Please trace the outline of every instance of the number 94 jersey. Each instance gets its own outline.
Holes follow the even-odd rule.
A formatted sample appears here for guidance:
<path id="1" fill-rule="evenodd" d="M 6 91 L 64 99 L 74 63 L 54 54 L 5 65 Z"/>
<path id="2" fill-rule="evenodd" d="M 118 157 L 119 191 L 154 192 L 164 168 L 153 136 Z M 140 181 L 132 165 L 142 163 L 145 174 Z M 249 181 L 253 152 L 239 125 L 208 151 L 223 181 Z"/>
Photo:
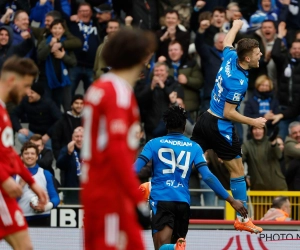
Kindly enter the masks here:
<path id="1" fill-rule="evenodd" d="M 241 68 L 238 63 L 238 59 L 237 54 L 235 49 L 231 47 L 226 47 L 223 51 L 224 60 L 222 63 L 218 73 L 216 77 L 214 88 L 211 95 L 210 110 L 219 117 L 224 118 L 223 114 L 225 103 L 226 102 L 237 105 L 237 111 L 245 95 L 248 87 L 248 71 Z"/>
<path id="2" fill-rule="evenodd" d="M 189 181 L 193 164 L 194 164 L 197 169 L 202 166 L 206 166 L 207 164 L 201 148 L 197 143 L 191 140 L 180 133 L 171 133 L 166 136 L 153 139 L 146 144 L 139 157 L 147 162 L 152 159 L 152 169 L 151 192 L 151 199 L 158 201 L 171 201 L 186 202 L 190 205 Z"/>

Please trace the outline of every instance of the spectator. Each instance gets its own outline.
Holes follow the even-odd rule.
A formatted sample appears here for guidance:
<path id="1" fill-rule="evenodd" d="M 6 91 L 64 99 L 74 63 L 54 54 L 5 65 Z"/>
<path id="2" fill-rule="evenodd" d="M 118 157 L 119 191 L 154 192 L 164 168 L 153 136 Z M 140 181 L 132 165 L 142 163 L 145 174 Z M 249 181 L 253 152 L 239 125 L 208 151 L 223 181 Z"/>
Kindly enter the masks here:
<path id="1" fill-rule="evenodd" d="M 28 169 L 37 183 L 46 191 L 49 197 L 49 201 L 44 205 L 38 203 L 38 200 L 36 200 L 37 203 L 33 202 L 34 197 L 36 197 L 35 194 L 23 180 L 18 176 L 16 180 L 23 188 L 23 193 L 21 197 L 18 201 L 19 205 L 23 211 L 25 217 L 29 226 L 36 227 L 50 227 L 50 209 L 57 207 L 60 201 L 58 194 L 54 187 L 54 181 L 52 174 L 46 170 L 42 169 L 37 162 L 39 153 L 36 145 L 30 142 L 26 142 L 23 146 L 21 150 L 21 157 L 25 165 Z"/>
<path id="2" fill-rule="evenodd" d="M 0 68 L 1 70 L 3 64 L 6 59 L 13 55 L 16 55 L 20 57 L 24 57 L 27 53 L 35 47 L 34 42 L 32 38 L 29 33 L 23 33 L 23 37 L 25 40 L 19 44 L 17 45 L 12 45 L 13 38 L 13 34 L 12 29 L 8 26 L 3 26 L 1 27 L 0 28 Z"/>
<path id="3" fill-rule="evenodd" d="M 51 34 L 50 30 L 50 26 L 53 21 L 58 19 L 62 20 L 62 16 L 60 12 L 56 11 L 50 11 L 45 15 L 44 26 L 43 28 L 36 28 L 32 27 L 33 34 L 37 41 L 37 46 L 39 45 L 42 40 L 46 38 Z M 79 48 L 81 48 L 82 44 L 80 39 L 71 34 L 68 30 L 65 31 L 66 39 L 65 41 L 56 42 L 54 47 L 52 46 L 52 51 L 54 51 L 55 46 L 55 50 L 57 50 L 63 48 L 66 50 L 73 50 Z"/>
<path id="4" fill-rule="evenodd" d="M 40 70 L 46 75 L 44 84 L 45 96 L 52 99 L 56 104 L 59 109 L 63 106 L 64 111 L 68 111 L 71 100 L 71 82 L 68 73 L 71 67 L 74 67 L 77 63 L 75 55 L 73 51 L 68 51 L 63 48 L 56 50 L 52 53 L 52 48 L 54 44 L 58 42 L 62 42 L 66 40 L 65 29 L 64 21 L 57 19 L 52 22 L 50 26 L 51 34 L 39 44 L 38 51 L 38 60 L 40 64 Z"/>
<path id="5" fill-rule="evenodd" d="M 54 171 L 52 167 L 53 157 L 52 151 L 50 149 L 46 149 L 44 146 L 42 138 L 43 137 L 39 134 L 35 134 L 30 137 L 29 141 L 34 144 L 38 147 L 38 157 L 37 164 L 42 168 L 45 170 L 49 171 L 52 175 L 53 176 L 55 176 Z"/>
<path id="6" fill-rule="evenodd" d="M 282 196 L 280 196 L 273 199 L 272 206 L 263 217 L 263 218 L 260 219 L 263 221 L 289 221 L 292 219 L 290 218 L 291 212 L 291 205 L 288 197 Z"/>
<path id="7" fill-rule="evenodd" d="M 270 135 L 272 133 L 275 126 L 276 125 L 272 124 L 273 115 L 279 113 L 279 103 L 274 93 L 272 80 L 266 75 L 262 75 L 257 78 L 255 85 L 255 89 L 252 97 L 247 100 L 244 111 L 244 115 L 248 117 L 254 118 L 263 117 L 267 120 L 266 127 L 267 125 L 267 135 Z"/>
<path id="8" fill-rule="evenodd" d="M 80 151 L 82 146 L 83 138 L 83 127 L 78 127 L 74 129 L 72 137 L 72 141 L 69 142 L 67 146 L 63 147 L 60 152 L 59 156 L 57 160 L 57 168 L 58 168 L 64 171 L 65 175 L 64 183 L 64 187 L 71 188 L 80 188 L 79 177 L 81 174 L 81 166 L 82 162 L 80 158 Z M 79 204 L 78 190 L 69 190 L 64 192 L 64 198 L 63 200 L 65 204 Z"/>
<path id="9" fill-rule="evenodd" d="M 98 21 L 98 27 L 99 35 L 102 42 L 107 34 L 107 27 L 108 23 L 112 18 L 112 14 L 113 10 L 111 6 L 109 4 L 103 3 L 105 4 L 101 4 L 98 6 L 93 8 L 96 12 L 96 17 Z"/>
<path id="10" fill-rule="evenodd" d="M 214 37 L 217 33 L 226 31 L 228 31 L 224 29 L 224 27 L 226 20 L 226 9 L 223 7 L 215 7 L 214 11 L 213 9 L 211 20 L 210 18 L 208 27 L 205 28 L 205 43 L 209 45 L 210 46 L 214 46 Z"/>
<path id="11" fill-rule="evenodd" d="M 288 3 L 287 5 L 285 4 L 281 6 L 282 10 L 279 9 L 276 5 L 276 4 L 275 0 L 259 0 L 258 3 L 258 9 L 250 18 L 250 27 L 253 28 L 260 28 L 261 24 L 264 20 L 271 20 L 276 22 L 281 21 L 286 21 L 280 17 L 280 11 L 284 12 L 288 7 Z"/>
<path id="12" fill-rule="evenodd" d="M 226 33 L 217 33 L 214 38 L 214 45 L 210 46 L 205 43 L 205 31 L 210 25 L 208 20 L 202 20 L 200 23 L 199 29 L 196 35 L 195 44 L 197 52 L 200 56 L 201 60 L 201 66 L 204 78 L 204 84 L 203 88 L 202 93 L 201 111 L 206 111 L 210 105 L 211 93 L 215 83 L 215 78 L 223 60 L 223 41 L 225 37 Z"/>
<path id="13" fill-rule="evenodd" d="M 300 11 L 299 13 L 300 5 L 300 1 L 295 1 L 285 0 L 286 4 L 289 4 L 286 16 L 286 21 L 288 30 L 287 35 L 287 40 L 288 46 L 290 49 L 290 46 L 294 40 L 295 35 L 300 29 Z M 282 1 L 283 0 L 279 1 L 282 2 Z"/>
<path id="14" fill-rule="evenodd" d="M 31 8 L 30 15 L 30 17 L 31 25 L 35 27 L 44 27 L 45 24 L 44 23 L 45 17 L 48 12 L 53 11 L 53 9 L 52 0 L 40 0 L 36 3 L 35 7 Z"/>
<path id="15" fill-rule="evenodd" d="M 105 36 L 103 43 L 100 44 L 97 50 L 94 65 L 94 69 L 93 67 L 94 73 L 94 78 L 95 80 L 99 78 L 104 72 L 108 65 L 107 66 L 102 56 L 102 52 L 105 48 L 105 45 L 108 41 L 112 35 L 120 29 L 120 25 L 118 21 L 114 19 L 113 19 L 109 21 L 108 21 L 106 30 L 107 36 Z"/>
<path id="16" fill-rule="evenodd" d="M 27 13 L 23 10 L 18 10 L 15 14 L 13 21 L 10 25 L 13 31 L 13 38 L 12 45 L 17 45 L 21 43 L 26 39 L 31 36 L 31 31 L 29 28 L 29 18 Z M 12 9 L 8 9 L 5 14 L 1 17 L 0 24 L 0 26 L 2 26 L 7 18 L 11 16 L 13 12 Z M 27 53 L 26 57 L 30 57 L 34 58 L 35 56 L 35 49 L 31 49 L 29 53 Z"/>
<path id="17" fill-rule="evenodd" d="M 175 104 L 177 96 L 177 92 L 181 90 L 174 78 L 168 75 L 169 67 L 164 63 L 156 63 L 154 69 L 154 75 L 151 84 L 145 85 L 143 89 L 137 95 L 137 99 L 139 99 L 141 103 L 147 103 L 149 108 L 147 114 L 148 114 L 145 118 L 145 127 L 146 137 L 147 141 L 153 138 L 164 135 L 167 131 L 162 120 L 162 115 L 164 111 L 168 108 L 170 104 Z"/>
<path id="18" fill-rule="evenodd" d="M 226 14 L 226 20 L 227 20 L 224 24 L 223 29 L 224 27 L 224 31 L 229 31 L 232 25 L 232 21 L 236 19 L 241 19 L 243 22 L 244 23 L 240 31 L 240 32 L 245 33 L 246 33 L 249 26 L 248 21 L 244 18 L 243 17 L 239 7 L 238 3 L 234 2 L 232 2 L 227 5 Z"/>
<path id="19" fill-rule="evenodd" d="M 74 129 L 80 126 L 81 126 L 82 119 L 83 101 L 83 95 L 80 94 L 76 94 L 72 99 L 71 105 L 71 109 L 64 113 L 64 115 L 57 122 L 54 127 L 52 135 L 52 147 L 54 156 L 57 161 L 58 157 L 58 156 L 61 149 L 65 146 L 72 140 L 72 136 Z"/>
<path id="20" fill-rule="evenodd" d="M 287 190 L 287 185 L 284 177 L 281 171 L 279 161 L 282 157 L 282 153 L 280 149 L 277 145 L 276 135 L 268 137 L 266 131 L 266 127 L 264 128 L 251 127 L 250 131 L 252 138 L 244 143 L 242 147 L 243 156 L 242 154 L 243 162 L 247 162 L 248 168 L 248 175 L 250 178 L 250 186 L 251 190 L 267 190 L 271 191 L 280 190 Z"/>
<path id="21" fill-rule="evenodd" d="M 39 83 L 34 83 L 31 88 L 31 90 L 28 94 L 14 110 L 11 114 L 11 118 L 14 130 L 14 131 L 18 132 L 18 138 L 21 144 L 24 144 L 34 134 L 41 134 L 43 143 L 44 143 L 46 148 L 51 149 L 51 138 L 54 125 L 56 121 L 60 119 L 61 115 L 60 111 L 52 100 L 43 97 L 43 86 Z M 22 127 L 19 120 L 23 116 L 27 117 L 29 129 Z"/>
<path id="22" fill-rule="evenodd" d="M 191 114 L 194 112 L 195 114 L 193 115 L 194 121 L 197 116 L 200 105 L 200 89 L 203 84 L 203 77 L 199 67 L 195 60 L 189 60 L 182 54 L 184 53 L 181 44 L 177 41 L 172 41 L 169 45 L 169 49 L 168 53 L 170 60 L 167 61 L 167 65 L 169 66 L 169 75 L 173 77 L 181 86 L 184 92 L 184 96 L 183 100 L 185 105 L 185 110 Z M 159 61 L 164 62 L 166 61 L 166 58 L 160 56 Z"/>
<path id="23" fill-rule="evenodd" d="M 289 123 L 289 135 L 286 137 L 284 147 L 285 148 L 284 153 L 285 164 L 286 174 L 286 178 L 288 186 L 290 191 L 296 191 L 294 190 L 300 191 L 300 136 L 300 122 L 296 121 Z"/>
<path id="24" fill-rule="evenodd" d="M 170 10 L 172 11 L 168 11 L 165 15 L 165 23 L 166 27 L 164 27 L 156 33 L 159 42 L 158 45 L 158 49 L 156 53 L 157 58 L 160 56 L 164 56 L 169 59 L 168 56 L 168 46 L 170 42 L 175 40 L 179 42 L 182 46 L 184 53 L 185 57 L 188 53 L 189 44 L 190 40 L 190 36 L 189 32 L 184 31 L 180 29 L 178 25 L 180 21 L 178 12 L 174 10 Z"/>
<path id="25" fill-rule="evenodd" d="M 297 119 L 297 117 L 300 113 L 299 111 L 300 101 L 300 39 L 293 42 L 289 52 L 287 50 L 284 54 L 281 50 L 282 39 L 286 36 L 287 31 L 285 27 L 286 26 L 284 22 L 280 22 L 278 29 L 278 36 L 275 41 L 272 51 L 271 55 L 275 63 L 277 68 L 278 78 L 278 98 L 280 106 L 280 113 L 273 116 L 273 124 L 274 124 L 281 120 L 279 124 L 280 130 L 280 137 L 284 140 L 288 132 L 288 124 Z"/>
<path id="26" fill-rule="evenodd" d="M 13 13 L 10 18 L 11 18 L 11 22 L 13 19 L 16 11 L 20 10 L 24 10 L 28 15 L 30 12 L 30 6 L 28 1 L 26 0 L 7 0 L 3 1 L 4 0 L 0 1 L 0 13 L 3 14 L 4 14 L 7 9 L 12 9 L 13 11 Z"/>
<path id="27" fill-rule="evenodd" d="M 83 45 L 81 48 L 74 51 L 77 59 L 77 66 L 72 68 L 70 71 L 70 77 L 72 85 L 72 95 L 74 95 L 78 85 L 81 80 L 83 81 L 84 91 L 86 91 L 93 81 L 94 77 L 93 69 L 96 53 L 95 53 L 101 41 L 99 35 L 97 27 L 97 23 L 92 19 L 92 11 L 91 7 L 88 3 L 83 2 L 79 6 L 76 20 L 68 23 L 70 31 L 73 34 L 77 37 L 81 39 Z"/>

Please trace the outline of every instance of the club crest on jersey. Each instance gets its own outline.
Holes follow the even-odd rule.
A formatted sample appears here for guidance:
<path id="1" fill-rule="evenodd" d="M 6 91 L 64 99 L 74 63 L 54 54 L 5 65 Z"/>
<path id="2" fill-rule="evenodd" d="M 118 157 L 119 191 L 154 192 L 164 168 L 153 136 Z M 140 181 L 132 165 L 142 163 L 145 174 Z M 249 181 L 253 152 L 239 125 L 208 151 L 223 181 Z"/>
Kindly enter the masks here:
<path id="1" fill-rule="evenodd" d="M 4 147 L 8 147 L 13 146 L 13 130 L 12 128 L 7 126 L 3 131 L 1 135 L 1 140 Z"/>

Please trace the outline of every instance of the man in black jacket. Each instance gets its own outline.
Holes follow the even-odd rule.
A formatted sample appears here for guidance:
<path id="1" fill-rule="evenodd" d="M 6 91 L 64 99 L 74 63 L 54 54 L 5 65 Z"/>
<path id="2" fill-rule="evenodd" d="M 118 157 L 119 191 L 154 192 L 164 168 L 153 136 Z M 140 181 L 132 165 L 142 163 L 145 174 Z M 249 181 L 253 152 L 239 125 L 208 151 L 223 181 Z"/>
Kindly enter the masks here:
<path id="1" fill-rule="evenodd" d="M 18 133 L 18 138 L 21 144 L 29 140 L 30 137 L 34 134 L 41 134 L 43 142 L 45 145 L 45 147 L 51 149 L 51 139 L 53 129 L 55 122 L 61 118 L 61 112 L 53 101 L 50 99 L 43 98 L 43 87 L 41 83 L 37 82 L 32 85 L 31 90 L 28 94 L 16 108 L 12 111 L 11 116 L 12 123 L 14 131 Z M 23 128 L 20 122 L 20 118 L 24 117 L 25 115 L 27 119 L 29 124 L 29 129 Z"/>
<path id="2" fill-rule="evenodd" d="M 59 154 L 60 150 L 70 142 L 72 138 L 72 136 L 74 129 L 81 125 L 82 119 L 81 121 L 83 106 L 83 95 L 77 94 L 73 97 L 71 105 L 71 110 L 66 112 L 61 118 L 61 119 L 57 121 L 54 127 L 52 137 L 52 148 L 55 159 L 57 159 Z"/>

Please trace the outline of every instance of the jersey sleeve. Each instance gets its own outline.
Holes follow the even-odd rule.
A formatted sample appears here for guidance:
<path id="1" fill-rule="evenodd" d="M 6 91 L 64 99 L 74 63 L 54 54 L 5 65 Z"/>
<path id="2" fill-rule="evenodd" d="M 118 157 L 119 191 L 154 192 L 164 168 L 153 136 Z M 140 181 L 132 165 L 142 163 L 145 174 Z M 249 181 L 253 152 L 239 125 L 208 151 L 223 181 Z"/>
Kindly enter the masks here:
<path id="1" fill-rule="evenodd" d="M 233 47 L 228 47 L 228 46 L 224 48 L 223 53 L 224 61 L 231 59 L 231 60 L 235 60 L 237 58 L 237 54 L 235 48 Z"/>
<path id="2" fill-rule="evenodd" d="M 198 149 L 197 150 L 196 156 L 194 160 L 194 164 L 196 168 L 197 169 L 198 169 L 203 166 L 207 166 L 207 163 L 205 157 L 203 153 L 203 151 L 199 145 L 196 145 Z"/>
<path id="3" fill-rule="evenodd" d="M 49 197 L 51 203 L 52 201 L 53 207 L 57 207 L 59 205 L 60 201 L 59 195 L 58 194 L 54 186 L 54 179 L 52 175 L 49 171 L 45 170 L 44 169 L 44 173 L 47 184 L 47 190 Z"/>
<path id="4" fill-rule="evenodd" d="M 1 161 L 0 164 L 0 184 L 1 184 L 9 178 L 10 176 L 9 172 L 8 172 L 6 167 L 5 164 L 1 164 Z"/>
<path id="5" fill-rule="evenodd" d="M 226 102 L 233 104 L 239 104 L 241 101 L 246 90 L 247 86 L 248 85 L 243 84 L 243 79 L 240 79 L 236 77 L 230 76 L 232 77 L 228 78 L 230 81 L 230 88 L 226 96 Z"/>
<path id="6" fill-rule="evenodd" d="M 142 151 L 138 157 L 138 158 L 135 163 L 135 169 L 136 173 L 140 173 L 139 172 L 142 168 L 143 167 L 152 159 L 152 153 L 151 144 L 150 146 L 151 142 L 150 140 L 144 147 Z"/>
<path id="7" fill-rule="evenodd" d="M 20 173 L 19 174 L 26 183 L 28 183 L 29 186 L 31 186 L 35 181 L 32 176 L 28 169 L 24 166 L 24 164 L 18 155 L 16 154 L 15 160 L 15 164 L 19 164 Z"/>

